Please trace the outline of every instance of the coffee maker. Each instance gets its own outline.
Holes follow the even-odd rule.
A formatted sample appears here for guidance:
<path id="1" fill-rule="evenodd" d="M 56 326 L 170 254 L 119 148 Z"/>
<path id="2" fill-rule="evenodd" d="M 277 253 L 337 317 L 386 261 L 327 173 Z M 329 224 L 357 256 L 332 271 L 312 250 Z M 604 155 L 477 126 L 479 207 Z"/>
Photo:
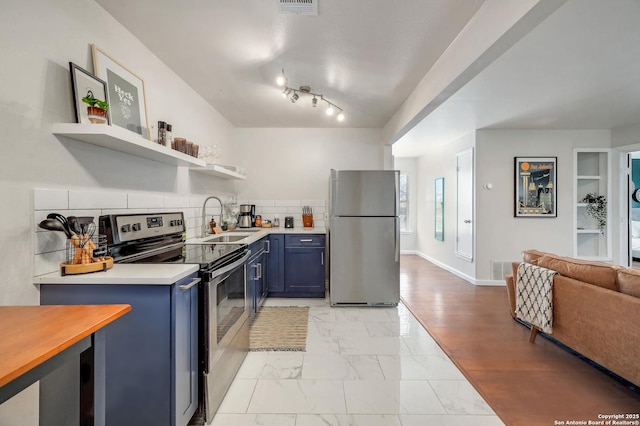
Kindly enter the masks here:
<path id="1" fill-rule="evenodd" d="M 240 204 L 239 208 L 238 225 L 239 228 L 250 228 L 254 226 L 255 222 L 255 205 Z"/>

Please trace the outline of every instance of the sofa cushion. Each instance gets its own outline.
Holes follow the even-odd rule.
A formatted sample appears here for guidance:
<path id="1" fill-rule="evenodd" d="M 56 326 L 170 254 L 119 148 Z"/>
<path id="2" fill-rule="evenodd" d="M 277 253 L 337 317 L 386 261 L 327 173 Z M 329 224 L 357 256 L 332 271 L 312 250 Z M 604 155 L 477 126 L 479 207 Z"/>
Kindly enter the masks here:
<path id="1" fill-rule="evenodd" d="M 640 270 L 620 268 L 617 272 L 617 280 L 619 288 L 621 293 L 627 294 L 632 296 L 640 298 Z"/>
<path id="2" fill-rule="evenodd" d="M 605 263 L 578 260 L 573 258 L 556 256 L 557 255 L 547 254 L 538 259 L 538 266 L 557 271 L 562 275 L 571 278 L 611 290 L 619 291 L 617 280 L 617 272 L 618 268 Z"/>
<path id="3" fill-rule="evenodd" d="M 533 265 L 538 265 L 538 259 L 545 255 L 550 254 L 550 253 L 540 251 L 532 249 L 528 249 L 530 250 L 524 250 L 522 253 L 522 261 L 526 263 L 535 264 Z"/>

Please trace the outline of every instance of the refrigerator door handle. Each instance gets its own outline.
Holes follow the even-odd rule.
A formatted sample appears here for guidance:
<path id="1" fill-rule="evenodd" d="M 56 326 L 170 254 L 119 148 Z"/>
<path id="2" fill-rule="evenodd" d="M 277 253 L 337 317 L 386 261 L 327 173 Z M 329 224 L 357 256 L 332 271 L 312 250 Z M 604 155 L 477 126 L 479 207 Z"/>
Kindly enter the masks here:
<path id="1" fill-rule="evenodd" d="M 397 262 L 399 261 L 400 251 L 400 218 L 396 216 L 395 223 L 395 261 Z"/>
<path id="2" fill-rule="evenodd" d="M 400 214 L 399 209 L 399 200 L 400 196 L 399 189 L 400 191 L 399 184 L 399 172 L 396 172 L 394 182 L 395 180 L 395 214 L 396 216 Z"/>

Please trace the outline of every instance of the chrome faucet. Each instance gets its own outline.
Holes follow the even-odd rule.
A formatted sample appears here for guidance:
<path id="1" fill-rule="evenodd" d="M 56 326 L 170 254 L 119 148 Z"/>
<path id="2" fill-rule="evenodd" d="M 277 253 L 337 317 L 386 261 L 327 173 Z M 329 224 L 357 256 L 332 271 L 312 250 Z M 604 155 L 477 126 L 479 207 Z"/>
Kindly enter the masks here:
<path id="1" fill-rule="evenodd" d="M 210 196 L 205 199 L 202 208 L 202 222 L 201 237 L 205 237 L 207 234 L 206 210 L 206 205 L 209 200 L 213 199 L 217 200 L 220 204 L 220 218 L 218 224 L 222 226 L 223 216 L 223 203 L 220 198 L 214 196 Z"/>

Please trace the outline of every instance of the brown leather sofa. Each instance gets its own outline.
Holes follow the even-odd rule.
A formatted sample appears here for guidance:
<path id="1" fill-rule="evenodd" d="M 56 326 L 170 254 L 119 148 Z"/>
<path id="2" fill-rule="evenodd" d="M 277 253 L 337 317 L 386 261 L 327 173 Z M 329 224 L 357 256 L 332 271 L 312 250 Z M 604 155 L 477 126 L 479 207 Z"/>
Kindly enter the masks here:
<path id="1" fill-rule="evenodd" d="M 535 264 L 558 272 L 553 281 L 553 332 L 551 337 L 614 373 L 640 387 L 640 270 L 625 268 L 604 263 L 583 261 L 534 250 L 523 251 L 523 262 Z M 515 319 L 515 279 L 518 263 L 513 263 L 513 275 L 506 279 L 511 314 Z"/>

